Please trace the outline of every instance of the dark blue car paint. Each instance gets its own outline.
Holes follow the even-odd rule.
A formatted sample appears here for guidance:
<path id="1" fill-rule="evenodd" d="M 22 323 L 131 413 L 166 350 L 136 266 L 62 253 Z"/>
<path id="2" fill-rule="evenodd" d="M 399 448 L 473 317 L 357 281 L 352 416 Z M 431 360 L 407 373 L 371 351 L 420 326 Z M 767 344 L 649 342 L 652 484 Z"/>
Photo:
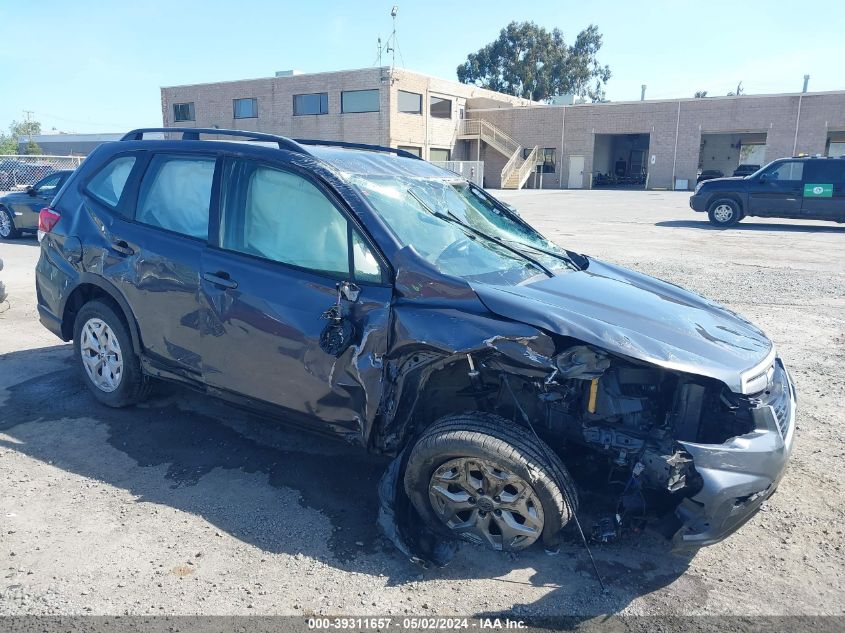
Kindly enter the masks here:
<path id="1" fill-rule="evenodd" d="M 180 382 L 317 431 L 338 435 L 375 451 L 397 454 L 414 432 L 413 414 L 429 383 L 444 367 L 465 366 L 474 355 L 478 362 L 537 380 L 549 379 L 556 370 L 554 336 L 581 340 L 626 357 L 721 381 L 735 389 L 739 374 L 765 358 L 772 345 L 760 331 L 742 318 L 695 295 L 637 273 L 578 256 L 583 270 L 507 288 L 485 286 L 440 274 L 409 246 L 401 246 L 368 201 L 341 176 L 344 169 L 410 169 L 403 161 L 362 152 L 332 164 L 330 157 L 343 149 L 316 149 L 315 154 L 213 141 L 133 141 L 103 144 L 88 159 L 55 202 L 62 218 L 52 232 L 44 237 L 36 273 L 41 322 L 66 341 L 72 337 L 72 321 L 84 298 L 101 291 L 120 305 L 146 373 Z M 212 194 L 208 241 L 183 237 L 134 222 L 133 210 L 140 180 L 152 151 L 245 157 L 296 170 L 329 194 L 366 239 L 383 267 L 384 283 L 360 282 L 360 299 L 345 306 L 357 336 L 351 345 L 337 357 L 323 352 L 318 341 L 327 321 L 320 317 L 336 301 L 336 278 L 219 249 L 217 238 L 220 185 L 218 168 Z M 116 153 L 137 153 L 138 159 L 117 208 L 112 211 L 84 190 L 90 177 Z M 754 484 L 769 480 L 770 495 L 782 473 L 792 436 L 778 446 L 766 446 L 755 463 Z M 725 448 L 711 445 L 693 447 L 703 465 L 713 464 L 716 471 Z M 222 271 L 238 284 L 230 288 L 213 281 Z M 722 538 L 728 533 L 704 532 L 700 544 Z M 782 457 L 767 461 L 763 455 L 769 448 Z M 725 480 L 713 476 L 711 485 L 718 487 Z M 720 495 L 719 490 L 703 490 L 705 496 Z"/>

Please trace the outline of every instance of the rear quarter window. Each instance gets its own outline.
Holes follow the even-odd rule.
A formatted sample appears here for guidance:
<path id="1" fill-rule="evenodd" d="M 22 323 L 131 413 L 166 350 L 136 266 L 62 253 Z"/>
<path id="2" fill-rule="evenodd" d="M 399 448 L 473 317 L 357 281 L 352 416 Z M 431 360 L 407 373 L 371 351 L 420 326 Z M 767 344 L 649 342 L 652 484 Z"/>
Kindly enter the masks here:
<path id="1" fill-rule="evenodd" d="M 86 188 L 88 193 L 113 209 L 117 207 L 126 186 L 127 181 L 136 161 L 136 156 L 117 156 L 100 168 L 90 180 Z"/>

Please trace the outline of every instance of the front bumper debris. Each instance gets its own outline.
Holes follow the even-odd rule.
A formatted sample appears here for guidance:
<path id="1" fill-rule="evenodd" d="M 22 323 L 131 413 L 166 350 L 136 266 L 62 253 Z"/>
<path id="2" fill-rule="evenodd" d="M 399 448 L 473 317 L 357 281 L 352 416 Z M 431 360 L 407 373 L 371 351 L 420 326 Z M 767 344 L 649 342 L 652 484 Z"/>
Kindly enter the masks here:
<path id="1" fill-rule="evenodd" d="M 718 542 L 737 530 L 755 514 L 766 499 L 774 493 L 784 473 L 794 440 L 796 405 L 795 390 L 791 379 L 780 359 L 776 359 L 773 385 L 754 412 L 756 428 L 753 432 L 733 438 L 721 445 L 709 445 L 680 442 L 692 457 L 695 469 L 702 479 L 701 489 L 695 494 L 683 500 L 674 512 L 682 525 L 672 538 L 675 549 L 696 548 Z"/>

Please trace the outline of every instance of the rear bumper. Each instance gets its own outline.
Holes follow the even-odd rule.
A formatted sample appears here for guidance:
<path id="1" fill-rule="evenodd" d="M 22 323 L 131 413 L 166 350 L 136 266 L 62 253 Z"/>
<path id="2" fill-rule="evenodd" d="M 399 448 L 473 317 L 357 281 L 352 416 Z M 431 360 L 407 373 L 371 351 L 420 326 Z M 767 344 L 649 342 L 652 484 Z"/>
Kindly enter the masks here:
<path id="1" fill-rule="evenodd" d="M 675 512 L 682 525 L 672 538 L 675 549 L 690 549 L 715 543 L 729 536 L 756 514 L 763 502 L 774 493 L 785 471 L 794 440 L 796 401 L 794 387 L 788 373 L 783 369 L 788 389 L 788 405 L 777 413 L 771 405 L 761 405 L 755 412 L 758 428 L 751 433 L 734 438 L 722 445 L 705 445 L 690 443 L 681 443 L 692 457 L 696 472 L 701 476 L 703 484 L 699 492 L 684 500 L 677 508 Z M 779 421 L 778 414 L 785 418 Z"/>

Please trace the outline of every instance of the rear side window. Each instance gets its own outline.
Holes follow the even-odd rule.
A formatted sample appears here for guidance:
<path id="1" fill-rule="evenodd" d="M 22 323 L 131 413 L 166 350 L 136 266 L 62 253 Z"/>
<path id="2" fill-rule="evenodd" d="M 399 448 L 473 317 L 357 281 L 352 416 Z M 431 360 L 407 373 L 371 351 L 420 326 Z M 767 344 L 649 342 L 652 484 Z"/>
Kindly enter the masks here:
<path id="1" fill-rule="evenodd" d="M 195 238 L 207 239 L 212 184 L 215 166 L 215 157 L 156 155 L 152 159 L 141 183 L 135 219 L 140 222 Z"/>
<path id="2" fill-rule="evenodd" d="M 811 183 L 830 184 L 842 185 L 845 184 L 845 160 L 841 159 L 826 159 L 822 160 L 809 161 L 806 166 L 806 180 Z"/>
<path id="3" fill-rule="evenodd" d="M 117 206 L 136 160 L 136 156 L 121 156 L 113 159 L 100 169 L 90 181 L 87 187 L 88 192 L 104 203 L 113 208 Z"/>

